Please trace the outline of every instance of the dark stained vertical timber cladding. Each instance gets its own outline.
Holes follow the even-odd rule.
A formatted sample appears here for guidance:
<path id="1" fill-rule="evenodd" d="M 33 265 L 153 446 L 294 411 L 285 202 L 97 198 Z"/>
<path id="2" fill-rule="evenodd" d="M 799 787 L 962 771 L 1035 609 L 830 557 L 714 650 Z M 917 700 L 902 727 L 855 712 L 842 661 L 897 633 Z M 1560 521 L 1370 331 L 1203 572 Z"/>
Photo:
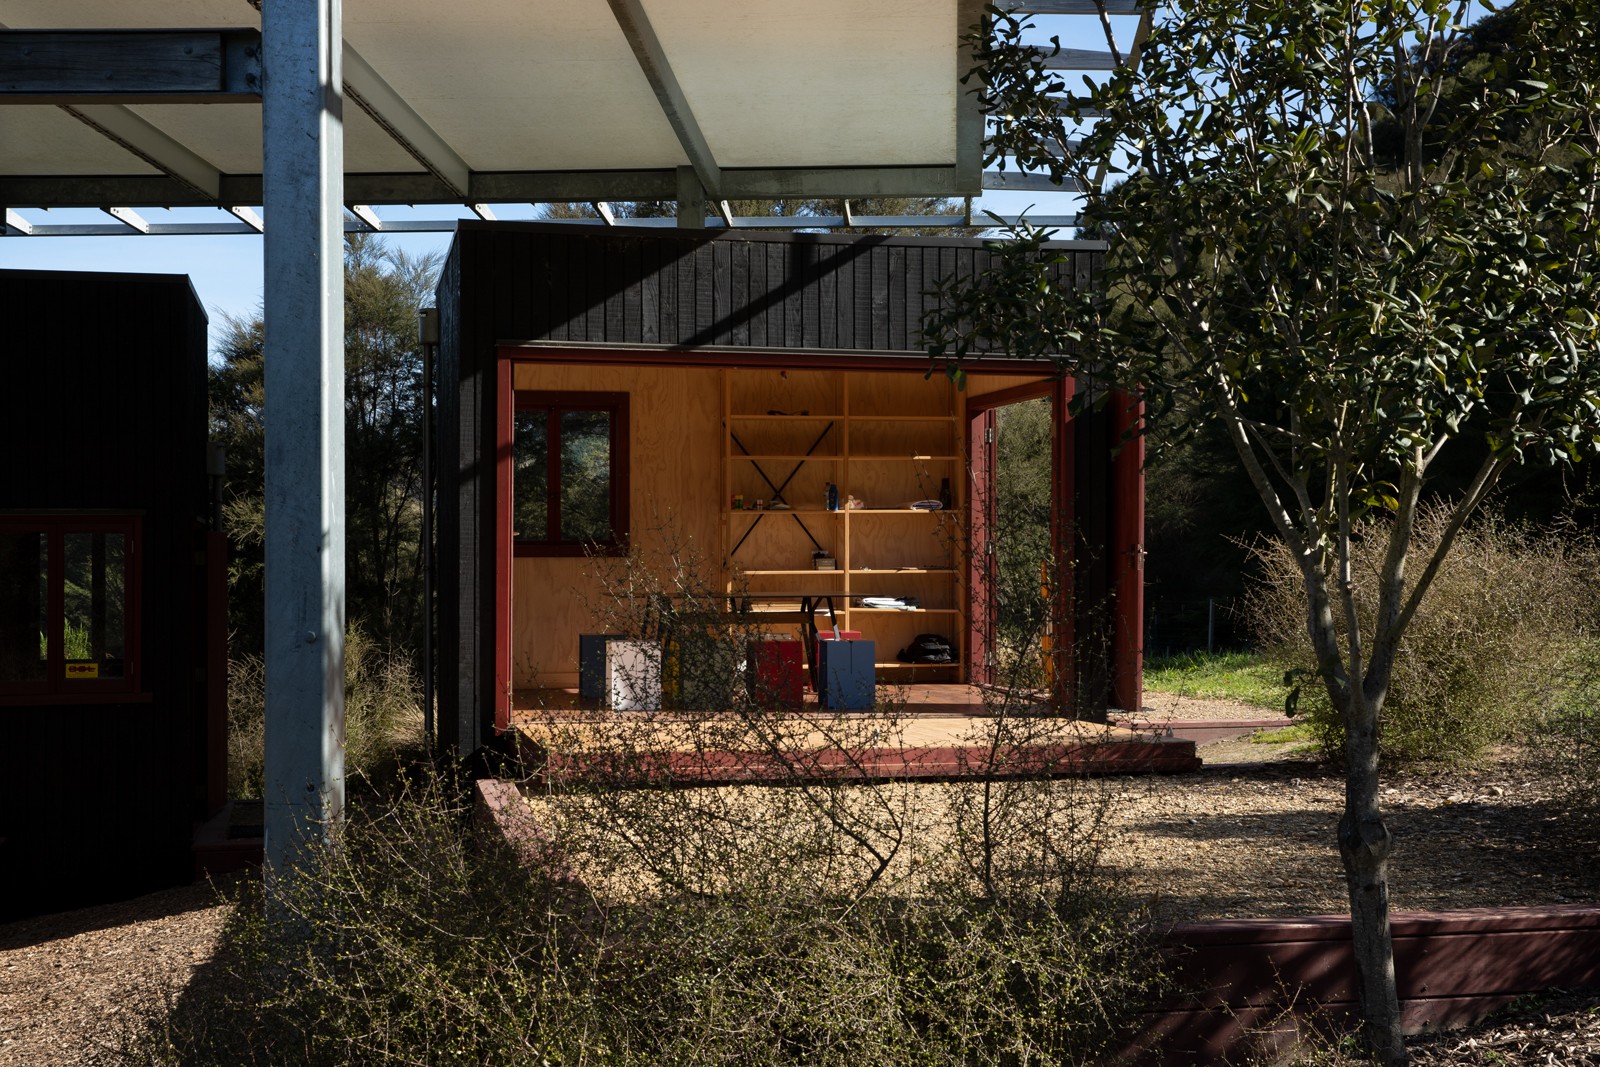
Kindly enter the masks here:
<path id="1" fill-rule="evenodd" d="M 1107 708 L 1111 681 L 1110 664 L 1113 618 L 1110 547 L 1112 432 L 1110 414 L 1104 408 L 1084 411 L 1073 419 L 1076 505 L 1076 531 L 1074 584 L 1077 643 L 1076 670 L 1079 708 L 1097 710 Z"/>
<path id="2" fill-rule="evenodd" d="M 61 512 L 133 515 L 140 525 L 133 569 L 142 588 L 128 634 L 139 663 L 140 693 L 83 703 L 0 698 L 0 865 L 0 915 L 112 899 L 189 879 L 192 823 L 208 814 L 205 701 L 206 637 L 195 549 L 197 528 L 206 515 L 206 318 L 186 277 L 34 271 L 0 271 L 0 376 L 0 510 L 15 513 Z"/>
<path id="3" fill-rule="evenodd" d="M 710 246 L 710 288 L 712 299 L 712 344 L 725 345 L 731 343 L 734 305 L 743 302 L 743 294 L 736 294 L 731 287 L 731 246 L 725 243 L 717 243 Z"/>
<path id="4" fill-rule="evenodd" d="M 471 673 L 462 662 L 461 651 L 470 644 L 464 631 L 474 615 L 467 610 L 471 595 L 463 578 L 471 572 L 466 559 L 471 539 L 462 537 L 462 525 L 472 526 L 477 509 L 471 495 L 474 484 L 471 471 L 460 464 L 467 454 L 463 424 L 471 421 L 463 399 L 461 283 L 461 245 L 454 243 L 442 265 L 436 298 L 441 339 L 435 361 L 437 421 L 434 466 L 438 507 L 435 519 L 437 620 L 436 665 L 436 691 L 439 695 L 438 731 L 441 743 L 470 752 L 459 716 L 450 713 L 471 707 Z"/>
<path id="5" fill-rule="evenodd" d="M 971 278 L 982 254 L 978 240 L 809 234 L 757 234 L 726 230 L 590 229 L 570 225 L 463 221 L 440 281 L 440 449 L 440 717 L 443 740 L 469 752 L 490 741 L 495 638 L 494 625 L 496 483 L 492 472 L 498 384 L 494 363 L 498 343 L 547 342 L 878 352 L 917 351 L 922 317 L 937 301 L 929 292 L 944 277 Z M 1087 254 L 1076 251 L 1071 279 Z"/>

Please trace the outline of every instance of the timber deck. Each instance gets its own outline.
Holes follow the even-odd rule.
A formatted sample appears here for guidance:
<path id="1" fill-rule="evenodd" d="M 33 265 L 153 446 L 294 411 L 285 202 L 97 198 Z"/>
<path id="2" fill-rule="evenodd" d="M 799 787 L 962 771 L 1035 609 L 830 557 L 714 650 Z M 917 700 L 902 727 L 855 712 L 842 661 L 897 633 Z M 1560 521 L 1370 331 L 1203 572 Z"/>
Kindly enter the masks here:
<path id="1" fill-rule="evenodd" d="M 609 712 L 585 705 L 574 689 L 519 690 L 514 697 L 513 727 L 519 749 L 537 785 L 553 789 L 582 784 L 671 785 L 779 784 L 838 779 L 876 780 L 891 779 L 946 780 L 986 776 L 1017 777 L 1114 774 L 1182 773 L 1200 768 L 1194 740 L 1051 716 L 1042 701 L 1009 707 L 1003 735 L 996 740 L 997 708 L 976 686 L 929 684 L 893 687 L 895 714 L 831 712 L 817 707 L 809 694 L 805 709 L 789 714 L 767 713 L 754 723 L 727 711 Z"/>

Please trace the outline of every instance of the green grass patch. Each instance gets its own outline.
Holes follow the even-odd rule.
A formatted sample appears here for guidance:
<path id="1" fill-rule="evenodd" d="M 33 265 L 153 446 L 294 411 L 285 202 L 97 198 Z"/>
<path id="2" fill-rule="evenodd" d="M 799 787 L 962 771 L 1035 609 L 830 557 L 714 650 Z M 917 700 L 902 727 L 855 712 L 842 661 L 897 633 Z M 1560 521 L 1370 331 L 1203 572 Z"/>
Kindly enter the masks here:
<path id="1" fill-rule="evenodd" d="M 1320 739 L 1311 722 L 1301 722 L 1285 727 L 1273 729 L 1259 730 L 1251 734 L 1248 739 L 1252 743 L 1259 744 L 1320 743 Z"/>
<path id="2" fill-rule="evenodd" d="M 1152 691 L 1206 699 L 1225 699 L 1258 706 L 1281 713 L 1288 690 L 1283 683 L 1282 672 L 1263 661 L 1262 657 L 1253 652 L 1229 652 L 1215 653 L 1192 652 L 1151 658 L 1146 659 L 1145 687 Z"/>

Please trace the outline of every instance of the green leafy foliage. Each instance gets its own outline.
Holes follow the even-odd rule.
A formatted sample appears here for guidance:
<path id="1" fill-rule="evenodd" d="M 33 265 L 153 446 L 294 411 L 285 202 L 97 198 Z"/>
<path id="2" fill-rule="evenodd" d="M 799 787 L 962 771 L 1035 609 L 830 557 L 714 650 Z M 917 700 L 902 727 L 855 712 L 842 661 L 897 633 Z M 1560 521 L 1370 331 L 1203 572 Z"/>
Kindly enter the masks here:
<path id="1" fill-rule="evenodd" d="M 417 338 L 417 312 L 431 297 L 437 272 L 437 257 L 412 258 L 368 235 L 347 235 L 345 253 L 345 407 L 347 590 L 350 619 L 381 644 L 410 648 L 420 645 L 422 558 L 419 548 L 421 509 L 422 352 Z M 227 448 L 228 484 L 223 516 L 231 544 L 230 599 L 233 648 L 250 655 L 261 649 L 264 514 L 262 502 L 265 434 L 262 362 L 265 324 L 258 318 L 228 321 L 210 372 L 211 437 Z"/>

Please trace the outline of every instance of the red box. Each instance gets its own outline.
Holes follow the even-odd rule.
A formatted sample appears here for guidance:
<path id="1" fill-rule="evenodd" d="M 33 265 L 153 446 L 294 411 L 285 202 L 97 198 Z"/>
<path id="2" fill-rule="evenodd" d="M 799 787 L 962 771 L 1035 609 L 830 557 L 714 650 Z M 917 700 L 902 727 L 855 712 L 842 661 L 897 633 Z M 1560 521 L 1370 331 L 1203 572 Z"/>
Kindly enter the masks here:
<path id="1" fill-rule="evenodd" d="M 769 638 L 749 642 L 747 653 L 747 685 L 751 699 L 758 708 L 798 710 L 802 707 L 805 672 L 802 642 L 793 639 Z"/>
<path id="2" fill-rule="evenodd" d="M 853 630 L 840 630 L 838 639 L 845 640 L 860 640 L 862 635 L 861 631 Z M 819 640 L 835 640 L 834 631 L 830 628 L 825 628 L 819 627 L 818 632 L 818 636 Z"/>

